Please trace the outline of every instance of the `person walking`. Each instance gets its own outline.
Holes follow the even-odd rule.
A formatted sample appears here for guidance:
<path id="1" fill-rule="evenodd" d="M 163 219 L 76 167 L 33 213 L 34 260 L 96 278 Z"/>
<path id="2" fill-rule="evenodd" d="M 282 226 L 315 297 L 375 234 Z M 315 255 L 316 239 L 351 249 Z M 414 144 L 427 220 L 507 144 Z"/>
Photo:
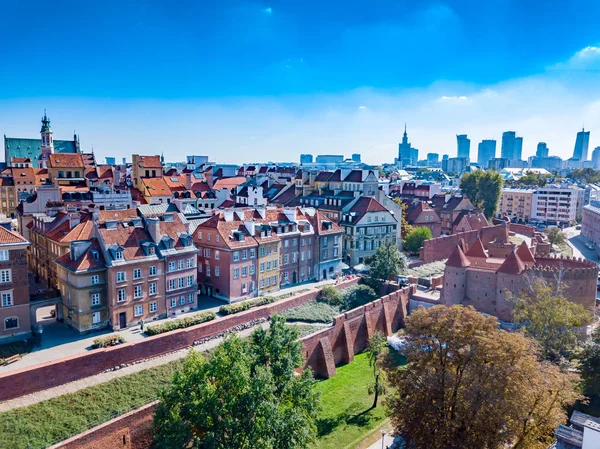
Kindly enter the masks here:
<path id="1" fill-rule="evenodd" d="M 142 318 L 140 321 L 140 330 L 143 334 L 144 330 L 144 321 Z"/>

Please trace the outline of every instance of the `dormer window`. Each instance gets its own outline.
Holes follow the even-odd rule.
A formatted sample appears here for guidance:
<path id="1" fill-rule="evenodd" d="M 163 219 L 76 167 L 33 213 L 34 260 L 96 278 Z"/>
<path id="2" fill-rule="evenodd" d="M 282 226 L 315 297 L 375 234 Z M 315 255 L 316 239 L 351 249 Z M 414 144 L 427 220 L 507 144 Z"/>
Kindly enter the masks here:
<path id="1" fill-rule="evenodd" d="M 173 249 L 174 247 L 174 240 L 170 239 L 172 240 L 169 240 L 168 245 L 169 249 Z"/>
<path id="2" fill-rule="evenodd" d="M 115 252 L 115 260 L 123 260 L 123 251 L 121 250 L 119 250 Z"/>
<path id="3" fill-rule="evenodd" d="M 155 253 L 155 247 L 153 246 L 149 246 L 148 250 L 148 254 L 150 255 L 154 255 Z"/>
<path id="4" fill-rule="evenodd" d="M 93 249 L 91 252 L 93 260 L 98 261 L 99 259 L 99 254 L 97 250 Z"/>

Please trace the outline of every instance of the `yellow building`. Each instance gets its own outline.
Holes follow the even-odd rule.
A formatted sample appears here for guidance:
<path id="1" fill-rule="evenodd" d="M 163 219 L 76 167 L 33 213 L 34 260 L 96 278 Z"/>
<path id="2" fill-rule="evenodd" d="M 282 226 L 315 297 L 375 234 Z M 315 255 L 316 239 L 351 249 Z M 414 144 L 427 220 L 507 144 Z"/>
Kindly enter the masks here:
<path id="1" fill-rule="evenodd" d="M 533 193 L 534 191 L 530 189 L 508 188 L 503 188 L 501 195 L 500 202 L 497 213 L 499 217 L 507 216 L 516 222 L 530 222 L 531 217 Z"/>
<path id="2" fill-rule="evenodd" d="M 8 217 L 14 218 L 16 215 L 16 207 L 18 204 L 18 200 L 13 179 L 12 176 L 8 177 L 2 176 L 0 179 L 0 213 L 4 214 Z"/>
<path id="3" fill-rule="evenodd" d="M 280 286 L 279 268 L 280 258 L 280 240 L 278 236 L 272 233 L 270 225 L 258 225 L 255 229 L 255 237 L 258 243 L 258 280 L 259 296 L 265 294 L 279 290 Z"/>
<path id="4" fill-rule="evenodd" d="M 162 178 L 164 174 L 161 157 L 157 156 L 141 156 L 133 153 L 132 158 L 132 173 L 131 175 L 133 187 L 142 190 L 142 178 Z"/>

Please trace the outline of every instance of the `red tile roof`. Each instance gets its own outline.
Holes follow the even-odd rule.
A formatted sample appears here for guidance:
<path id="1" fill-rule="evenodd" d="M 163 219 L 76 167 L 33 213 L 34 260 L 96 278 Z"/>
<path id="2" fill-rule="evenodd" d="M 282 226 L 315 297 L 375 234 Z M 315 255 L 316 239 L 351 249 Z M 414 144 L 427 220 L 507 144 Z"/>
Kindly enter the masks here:
<path id="1" fill-rule="evenodd" d="M 4 227 L 0 226 L 0 244 L 12 244 L 25 243 L 29 243 L 24 237 L 14 231 L 10 231 Z"/>
<path id="2" fill-rule="evenodd" d="M 168 196 L 172 196 L 172 193 L 169 187 L 163 178 L 141 178 L 142 182 L 146 188 L 150 196 L 162 196 L 160 197 Z"/>
<path id="3" fill-rule="evenodd" d="M 92 270 L 104 268 L 105 264 L 105 260 L 99 245 L 98 241 L 94 238 L 90 247 L 77 260 L 72 261 L 70 252 L 68 252 L 55 261 L 68 268 L 73 271 L 79 271 Z M 96 250 L 98 255 L 98 260 L 95 259 L 93 255 L 92 249 Z"/>
<path id="4" fill-rule="evenodd" d="M 466 256 L 470 257 L 481 258 L 485 258 L 489 257 L 485 249 L 481 240 L 477 239 L 475 243 L 469 249 L 466 254 Z"/>
<path id="5" fill-rule="evenodd" d="M 160 156 L 139 156 L 138 161 L 138 166 L 141 168 L 161 168 L 162 166 L 161 159 L 160 161 Z"/>
<path id="6" fill-rule="evenodd" d="M 461 268 L 464 268 L 470 266 L 470 262 L 458 244 L 446 262 L 446 266 Z"/>
<path id="7" fill-rule="evenodd" d="M 93 221 L 86 218 L 86 219 L 71 229 L 69 219 L 66 220 L 57 227 L 46 233 L 46 237 L 52 240 L 60 243 L 64 243 L 79 240 L 88 240 L 92 237 L 94 228 Z"/>
<path id="8" fill-rule="evenodd" d="M 530 264 L 531 264 L 535 263 L 535 259 L 529 247 L 525 241 L 524 240 L 518 248 L 517 247 L 516 253 L 520 260 L 525 263 Z"/>
<path id="9" fill-rule="evenodd" d="M 214 182 L 213 188 L 216 190 L 224 189 L 222 188 L 230 189 L 234 188 L 243 183 L 246 182 L 246 178 L 242 176 L 236 176 L 238 177 L 221 178 Z"/>
<path id="10" fill-rule="evenodd" d="M 54 153 L 49 155 L 49 167 L 57 168 L 58 167 L 73 168 L 84 167 L 84 162 L 81 154 L 75 153 Z"/>
<path id="11" fill-rule="evenodd" d="M 500 266 L 496 272 L 507 274 L 520 274 L 525 268 L 523 263 L 519 257 L 513 249 Z"/>

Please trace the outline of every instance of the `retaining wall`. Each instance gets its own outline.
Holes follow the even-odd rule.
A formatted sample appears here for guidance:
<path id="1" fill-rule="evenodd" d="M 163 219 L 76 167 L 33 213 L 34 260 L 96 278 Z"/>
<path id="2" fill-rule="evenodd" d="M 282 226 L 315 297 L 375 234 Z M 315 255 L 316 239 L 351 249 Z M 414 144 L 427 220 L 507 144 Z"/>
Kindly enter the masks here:
<path id="1" fill-rule="evenodd" d="M 317 298 L 320 290 L 315 290 L 284 299 L 272 304 L 261 306 L 184 329 L 180 329 L 147 338 L 137 342 L 127 343 L 109 348 L 99 349 L 6 373 L 0 375 L 0 402 L 61 385 L 94 375 L 116 366 L 162 355 L 177 350 L 192 346 L 195 341 L 217 335 L 227 330 L 260 318 L 267 318 L 286 309 L 294 308 Z M 358 277 L 336 285 L 337 288 L 345 288 L 357 283 Z"/>

